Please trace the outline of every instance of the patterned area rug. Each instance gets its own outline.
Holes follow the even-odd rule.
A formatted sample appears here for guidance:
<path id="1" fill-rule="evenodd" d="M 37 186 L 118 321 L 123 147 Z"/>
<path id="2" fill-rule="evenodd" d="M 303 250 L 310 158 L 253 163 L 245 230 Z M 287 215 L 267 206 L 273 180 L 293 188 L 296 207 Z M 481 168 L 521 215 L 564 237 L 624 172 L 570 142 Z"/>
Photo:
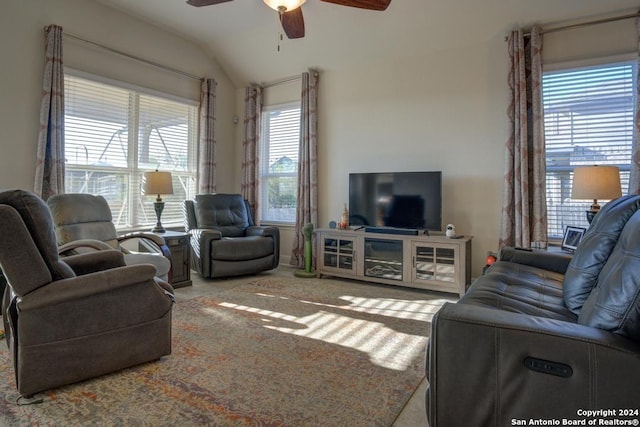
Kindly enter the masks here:
<path id="1" fill-rule="evenodd" d="M 40 394 L 44 403 L 19 407 L 14 402 L 17 395 L 10 358 L 4 344 L 0 353 L 0 421 L 3 425 L 78 426 L 96 425 L 153 426 L 226 425 L 279 426 L 390 426 L 424 377 L 425 348 L 431 317 L 446 300 L 423 292 L 324 279 L 299 279 L 275 276 L 255 279 L 231 289 L 177 303 L 174 308 L 173 329 L 173 354 L 158 361 Z"/>

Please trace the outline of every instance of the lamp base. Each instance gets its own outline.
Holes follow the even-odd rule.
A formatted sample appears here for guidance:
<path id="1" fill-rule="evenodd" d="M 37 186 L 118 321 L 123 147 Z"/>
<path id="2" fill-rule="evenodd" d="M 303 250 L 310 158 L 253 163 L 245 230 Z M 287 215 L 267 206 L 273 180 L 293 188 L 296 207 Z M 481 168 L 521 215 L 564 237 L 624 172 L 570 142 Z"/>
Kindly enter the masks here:
<path id="1" fill-rule="evenodd" d="M 161 224 L 157 224 L 151 231 L 151 232 L 156 233 L 165 233 L 166 231 L 166 229 L 162 227 L 162 225 Z"/>
<path id="2" fill-rule="evenodd" d="M 152 230 L 152 232 L 157 233 L 163 233 L 167 231 L 164 228 L 161 223 L 161 215 L 163 211 L 164 207 L 164 203 L 160 198 L 158 195 L 158 199 L 154 203 L 154 207 L 157 218 L 157 222 L 155 227 Z"/>
<path id="3" fill-rule="evenodd" d="M 600 210 L 587 210 L 586 213 L 587 220 L 589 224 L 591 224 L 595 216 L 599 211 Z"/>

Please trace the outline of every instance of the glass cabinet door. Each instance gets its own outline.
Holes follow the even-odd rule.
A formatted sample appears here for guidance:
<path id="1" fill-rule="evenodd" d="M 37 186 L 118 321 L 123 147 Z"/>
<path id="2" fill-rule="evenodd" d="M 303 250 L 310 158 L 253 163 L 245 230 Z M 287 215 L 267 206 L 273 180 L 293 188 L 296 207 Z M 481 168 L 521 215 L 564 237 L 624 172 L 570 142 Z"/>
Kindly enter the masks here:
<path id="1" fill-rule="evenodd" d="M 456 283 L 456 264 L 455 260 L 456 252 L 455 248 L 449 247 L 430 245 L 414 245 L 414 274 L 416 280 L 433 281 L 452 283 Z"/>
<path id="2" fill-rule="evenodd" d="M 403 240 L 371 238 L 364 238 L 364 272 L 365 276 L 379 278 L 401 281 L 403 280 Z"/>
<path id="3" fill-rule="evenodd" d="M 354 261 L 355 253 L 354 245 L 355 244 L 353 239 L 329 236 L 323 238 L 322 242 L 324 255 L 322 260 L 324 267 L 342 270 L 355 271 Z"/>

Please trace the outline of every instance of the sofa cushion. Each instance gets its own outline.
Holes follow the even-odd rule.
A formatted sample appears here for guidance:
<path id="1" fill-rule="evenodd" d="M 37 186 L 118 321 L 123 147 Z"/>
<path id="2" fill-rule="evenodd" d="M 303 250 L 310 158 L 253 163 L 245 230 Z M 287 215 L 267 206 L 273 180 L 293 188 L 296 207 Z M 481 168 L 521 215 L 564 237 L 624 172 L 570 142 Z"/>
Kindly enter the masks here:
<path id="1" fill-rule="evenodd" d="M 195 196 L 196 210 L 196 217 L 199 228 L 210 228 L 220 230 L 223 236 L 234 237 L 243 236 L 247 227 L 249 226 L 249 221 L 247 209 L 245 202 L 242 196 L 238 194 L 203 194 Z"/>
<path id="2" fill-rule="evenodd" d="M 565 274 L 564 283 L 564 300 L 567 307 L 578 316 L 581 309 L 597 282 L 601 271 L 607 262 L 616 244 L 625 225 L 629 219 L 640 207 L 640 196 L 632 195 L 619 198 L 606 204 L 595 217 L 590 227 L 585 234 Z"/>
<path id="3" fill-rule="evenodd" d="M 491 266 L 484 275 L 475 280 L 467 293 L 458 303 L 470 304 L 500 309 L 500 310 L 566 321 L 575 323 L 577 319 L 575 315 L 564 306 L 562 288 L 562 274 L 527 265 L 503 261 L 498 261 Z"/>
<path id="4" fill-rule="evenodd" d="M 640 342 L 640 211 L 638 211 L 627 222 L 614 249 L 611 254 L 607 263 L 602 269 L 596 285 L 584 303 L 578 319 L 579 323 L 619 334 Z"/>
<path id="5" fill-rule="evenodd" d="M 223 238 L 220 240 L 213 240 L 211 250 L 212 256 L 212 260 L 237 261 L 243 261 L 260 258 L 274 254 L 274 239 L 269 237 L 255 236 L 247 236 L 249 237 L 231 238 Z"/>

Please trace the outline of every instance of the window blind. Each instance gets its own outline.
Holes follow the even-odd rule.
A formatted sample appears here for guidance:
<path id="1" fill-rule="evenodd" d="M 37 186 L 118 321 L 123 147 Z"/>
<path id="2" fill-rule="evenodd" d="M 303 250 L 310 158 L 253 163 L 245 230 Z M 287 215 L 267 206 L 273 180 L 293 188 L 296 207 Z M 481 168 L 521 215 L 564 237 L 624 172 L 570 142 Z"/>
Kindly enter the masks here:
<path id="1" fill-rule="evenodd" d="M 585 165 L 614 165 L 620 168 L 623 194 L 627 190 L 633 140 L 635 136 L 636 86 L 637 60 L 609 64 L 553 71 L 543 73 L 543 91 L 544 123 L 546 146 L 546 182 L 549 237 L 562 237 L 566 226 L 588 227 L 585 212 L 593 201 L 571 200 L 571 188 L 574 167 Z"/>
<path id="2" fill-rule="evenodd" d="M 197 108 L 193 103 L 178 101 L 73 75 L 67 73 L 65 80 L 65 154 L 66 161 L 65 191 L 98 194 L 105 197 L 111 208 L 115 225 L 119 228 L 133 228 L 155 225 L 154 197 L 141 195 L 141 180 L 143 172 L 155 169 L 172 172 L 174 195 L 162 195 L 166 207 L 162 215 L 163 224 L 183 223 L 182 201 L 195 195 L 196 163 Z"/>
<path id="3" fill-rule="evenodd" d="M 300 134 L 300 103 L 294 103 L 263 108 L 262 115 L 262 133 L 260 153 L 260 212 L 261 222 L 288 223 L 295 223 L 296 215 L 297 181 Z"/>

